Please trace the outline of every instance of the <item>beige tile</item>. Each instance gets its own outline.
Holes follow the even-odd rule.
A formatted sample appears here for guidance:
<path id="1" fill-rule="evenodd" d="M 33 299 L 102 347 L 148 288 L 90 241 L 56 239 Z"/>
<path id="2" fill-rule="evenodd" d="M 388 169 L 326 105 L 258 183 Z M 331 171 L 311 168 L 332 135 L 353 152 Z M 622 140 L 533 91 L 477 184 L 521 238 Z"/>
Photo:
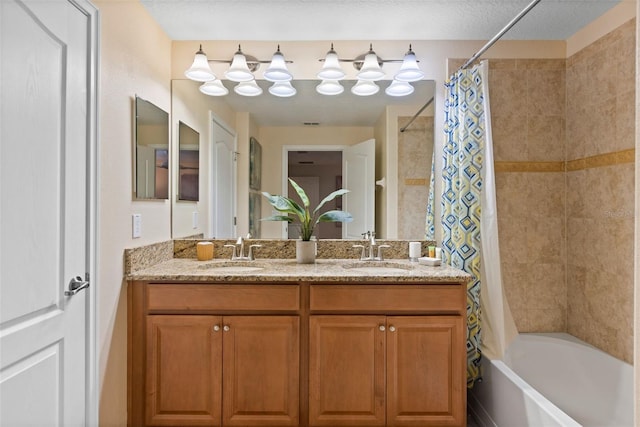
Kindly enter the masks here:
<path id="1" fill-rule="evenodd" d="M 498 215 L 516 218 L 522 218 L 528 216 L 528 210 L 529 184 L 527 174 L 519 173 L 498 173 L 496 176 L 496 194 Z"/>
<path id="2" fill-rule="evenodd" d="M 526 70 L 527 84 L 527 113 L 534 115 L 544 115 L 561 116 L 565 114 L 565 74 L 563 70 Z"/>
<path id="3" fill-rule="evenodd" d="M 614 151 L 630 149 L 635 147 L 635 90 L 631 89 L 624 92 L 620 92 L 616 98 L 615 113 L 615 144 L 613 145 Z"/>
<path id="4" fill-rule="evenodd" d="M 567 208 L 566 212 L 567 218 L 583 218 L 585 214 L 585 205 L 583 196 L 586 189 L 584 182 L 587 171 L 583 170 L 577 170 L 577 171 L 566 172 L 566 204 Z M 569 232 L 569 239 L 571 235 Z"/>
<path id="5" fill-rule="evenodd" d="M 618 61 L 616 57 L 619 54 L 613 49 L 605 49 L 590 58 L 587 62 L 587 71 L 590 82 L 589 103 L 596 104 L 615 97 L 617 88 L 617 65 Z"/>
<path id="6" fill-rule="evenodd" d="M 499 241 L 501 257 L 502 262 L 509 264 L 518 263 L 526 263 L 529 261 L 526 235 L 524 231 L 526 226 L 526 219 L 522 218 L 505 217 L 498 215 L 498 225 Z"/>
<path id="7" fill-rule="evenodd" d="M 565 253 L 564 246 L 564 218 L 560 217 L 553 218 L 551 217 L 544 218 L 540 217 L 530 217 L 526 229 L 526 236 L 530 262 L 535 264 L 554 263 L 562 262 Z"/>
<path id="8" fill-rule="evenodd" d="M 527 314 L 528 332 L 562 332 L 566 331 L 566 309 L 550 308 L 548 309 L 528 309 Z"/>
<path id="9" fill-rule="evenodd" d="M 565 154 L 565 120 L 564 116 L 535 116 L 529 115 L 527 119 L 527 136 L 526 153 L 528 161 L 562 161 L 566 159 Z"/>
<path id="10" fill-rule="evenodd" d="M 554 172 L 552 173 L 534 173 L 528 174 L 527 205 L 529 216 L 546 218 L 551 217 L 564 217 L 565 213 L 565 174 L 562 172 Z"/>
<path id="11" fill-rule="evenodd" d="M 493 139 L 494 157 L 496 161 L 525 161 L 530 160 L 528 157 L 527 147 L 528 143 L 527 138 L 527 128 L 524 124 L 527 117 L 520 113 L 508 114 L 497 116 L 492 111 L 492 133 Z"/>
<path id="12" fill-rule="evenodd" d="M 523 84 L 522 72 L 514 70 L 507 70 L 497 69 L 489 71 L 489 87 L 491 111 L 492 118 L 502 116 L 512 116 L 517 115 L 526 116 L 527 112 L 526 107 L 526 101 L 527 87 L 526 83 Z"/>
<path id="13" fill-rule="evenodd" d="M 559 70 L 564 71 L 566 67 L 566 59 L 516 59 L 516 65 L 517 69 L 526 70 L 534 69 L 537 70 Z"/>
<path id="14" fill-rule="evenodd" d="M 530 276 L 530 285 L 526 289 L 527 300 L 529 301 L 529 308 L 536 309 L 557 309 L 566 310 L 567 304 L 567 291 L 564 263 L 555 263 L 553 264 L 535 264 L 530 267 L 531 271 Z"/>

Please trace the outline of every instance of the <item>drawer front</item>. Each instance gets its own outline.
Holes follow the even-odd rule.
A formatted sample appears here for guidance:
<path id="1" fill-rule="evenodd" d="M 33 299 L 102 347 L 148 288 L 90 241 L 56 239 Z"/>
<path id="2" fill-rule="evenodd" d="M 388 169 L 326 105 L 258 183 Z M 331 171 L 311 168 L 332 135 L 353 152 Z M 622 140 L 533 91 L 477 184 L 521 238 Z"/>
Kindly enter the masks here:
<path id="1" fill-rule="evenodd" d="M 249 310 L 260 311 L 298 311 L 300 307 L 300 291 L 298 285 L 262 285 L 240 284 L 218 285 L 180 284 L 149 284 L 147 288 L 147 296 L 146 307 L 150 312 L 157 311 L 245 311 Z"/>
<path id="2" fill-rule="evenodd" d="M 311 312 L 331 313 L 336 312 L 376 313 L 385 312 L 406 312 L 417 313 L 462 314 L 466 312 L 466 287 L 461 285 L 352 285 L 310 285 L 310 308 Z"/>

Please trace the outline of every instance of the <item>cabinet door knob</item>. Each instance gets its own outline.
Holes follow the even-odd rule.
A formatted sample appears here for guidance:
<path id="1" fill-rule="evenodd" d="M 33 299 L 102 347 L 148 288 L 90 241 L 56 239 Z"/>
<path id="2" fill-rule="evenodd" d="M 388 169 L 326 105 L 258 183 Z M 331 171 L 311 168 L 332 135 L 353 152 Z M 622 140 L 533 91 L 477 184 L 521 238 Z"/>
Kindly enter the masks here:
<path id="1" fill-rule="evenodd" d="M 224 325 L 223 327 L 223 331 L 228 332 L 230 329 L 231 328 L 227 325 Z"/>
<path id="2" fill-rule="evenodd" d="M 220 326 L 218 325 L 214 325 L 213 327 L 213 331 L 215 332 L 219 332 L 220 330 Z"/>
<path id="3" fill-rule="evenodd" d="M 379 330 L 384 332 L 386 328 L 385 329 L 385 325 L 379 325 Z"/>
<path id="4" fill-rule="evenodd" d="M 394 326 L 390 326 L 389 329 L 390 332 L 395 332 L 396 328 Z"/>

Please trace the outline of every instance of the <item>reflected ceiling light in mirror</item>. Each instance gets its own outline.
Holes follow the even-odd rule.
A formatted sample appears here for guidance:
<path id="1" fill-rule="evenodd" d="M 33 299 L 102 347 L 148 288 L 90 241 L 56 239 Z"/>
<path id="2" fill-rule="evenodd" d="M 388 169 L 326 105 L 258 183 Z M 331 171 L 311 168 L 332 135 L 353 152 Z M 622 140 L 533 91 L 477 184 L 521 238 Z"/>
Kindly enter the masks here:
<path id="1" fill-rule="evenodd" d="M 219 79 L 216 79 L 211 81 L 203 83 L 199 88 L 200 92 L 210 96 L 224 96 L 229 93 L 228 89 L 225 87 Z"/>
<path id="2" fill-rule="evenodd" d="M 290 97 L 296 95 L 297 91 L 288 80 L 284 82 L 276 82 L 271 86 L 270 86 L 268 90 L 272 95 L 280 97 Z"/>
<path id="3" fill-rule="evenodd" d="M 339 59 L 337 54 L 335 51 L 332 43 L 331 48 L 327 53 L 324 59 L 324 64 L 320 72 L 316 73 L 318 78 L 324 80 L 341 80 L 345 77 L 345 73 L 342 69 L 339 63 Z"/>
<path id="4" fill-rule="evenodd" d="M 368 96 L 376 94 L 380 89 L 378 85 L 374 82 L 369 80 L 359 80 L 351 89 L 352 93 L 359 96 Z"/>
<path id="5" fill-rule="evenodd" d="M 253 80 L 254 76 L 248 65 L 246 56 L 242 53 L 240 45 L 238 47 L 238 51 L 234 54 L 232 62 L 230 67 L 224 74 L 227 79 L 236 82 L 247 82 Z"/>
<path id="6" fill-rule="evenodd" d="M 288 71 L 284 57 L 280 50 L 280 46 L 278 44 L 277 50 L 274 54 L 272 58 L 271 63 L 265 71 L 263 75 L 266 80 L 273 82 L 287 82 L 292 80 L 293 78 L 292 74 Z"/>
<path id="7" fill-rule="evenodd" d="M 364 61 L 357 75 L 359 80 L 376 81 L 380 80 L 384 78 L 385 74 L 381 67 L 381 61 L 373 50 L 371 43 L 369 51 L 365 56 Z"/>
<path id="8" fill-rule="evenodd" d="M 396 80 L 393 80 L 391 84 L 385 89 L 385 93 L 390 96 L 405 96 L 409 95 L 414 92 L 414 87 L 408 82 Z"/>
<path id="9" fill-rule="evenodd" d="M 323 80 L 320 84 L 316 86 L 316 91 L 323 95 L 338 95 L 344 92 L 344 87 L 336 80 Z"/>
<path id="10" fill-rule="evenodd" d="M 417 61 L 415 54 L 412 50 L 411 45 L 409 45 L 409 51 L 405 54 L 400 70 L 395 74 L 394 79 L 399 81 L 408 82 L 414 82 L 420 80 L 424 77 L 424 73 L 423 73 L 418 66 Z"/>
<path id="11" fill-rule="evenodd" d="M 251 97 L 261 95 L 263 91 L 257 84 L 255 80 L 250 80 L 252 81 L 241 82 L 234 87 L 234 92 L 240 95 L 245 96 Z"/>
<path id="12" fill-rule="evenodd" d="M 213 80 L 216 78 L 209 65 L 208 60 L 205 54 L 202 49 L 202 45 L 201 44 L 199 50 L 196 52 L 193 63 L 189 69 L 185 71 L 185 76 L 190 79 L 196 81 L 205 82 Z"/>

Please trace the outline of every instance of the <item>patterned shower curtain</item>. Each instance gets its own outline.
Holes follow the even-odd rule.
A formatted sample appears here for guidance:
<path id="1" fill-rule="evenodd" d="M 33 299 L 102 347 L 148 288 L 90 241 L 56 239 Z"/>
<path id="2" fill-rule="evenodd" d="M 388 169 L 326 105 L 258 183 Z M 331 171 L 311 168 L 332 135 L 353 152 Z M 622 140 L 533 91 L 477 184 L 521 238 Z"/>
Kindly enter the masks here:
<path id="1" fill-rule="evenodd" d="M 481 174 L 485 153 L 486 136 L 485 127 L 485 96 L 483 92 L 481 65 L 470 69 L 457 71 L 446 84 L 443 160 L 442 219 L 443 233 L 442 237 L 443 261 L 447 264 L 465 271 L 472 275 L 467 290 L 467 384 L 470 388 L 480 376 L 481 342 L 480 307 L 481 248 L 480 231 L 483 179 Z M 431 181 L 426 229 L 427 238 L 434 238 L 434 165 L 432 165 Z"/>

